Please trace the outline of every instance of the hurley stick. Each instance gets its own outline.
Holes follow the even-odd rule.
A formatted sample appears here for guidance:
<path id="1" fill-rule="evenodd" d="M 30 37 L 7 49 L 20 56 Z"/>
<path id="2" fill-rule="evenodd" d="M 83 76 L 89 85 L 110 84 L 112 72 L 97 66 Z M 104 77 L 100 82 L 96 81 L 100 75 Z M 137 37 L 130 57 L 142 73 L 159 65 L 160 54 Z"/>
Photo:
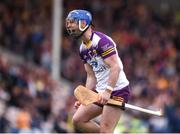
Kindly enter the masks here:
<path id="1" fill-rule="evenodd" d="M 84 105 L 88 105 L 93 103 L 96 102 L 97 102 L 98 98 L 98 94 L 93 91 L 88 89 L 85 87 L 81 85 L 80 85 L 74 90 L 74 94 L 77 99 Z M 125 103 L 111 99 L 109 99 L 108 102 L 108 104 L 118 106 L 123 108 L 127 108 L 139 111 L 150 114 L 160 116 L 162 116 L 162 112 L 161 110 L 155 111 L 143 108 L 133 105 L 126 103 Z"/>

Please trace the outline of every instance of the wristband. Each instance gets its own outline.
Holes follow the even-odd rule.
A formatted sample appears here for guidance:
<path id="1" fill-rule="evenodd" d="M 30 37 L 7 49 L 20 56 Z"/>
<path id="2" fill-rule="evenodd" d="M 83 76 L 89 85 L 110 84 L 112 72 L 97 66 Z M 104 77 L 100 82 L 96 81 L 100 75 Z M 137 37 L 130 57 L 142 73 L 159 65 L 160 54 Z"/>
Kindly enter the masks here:
<path id="1" fill-rule="evenodd" d="M 111 86 L 107 86 L 106 88 L 112 91 L 113 91 L 113 88 Z"/>

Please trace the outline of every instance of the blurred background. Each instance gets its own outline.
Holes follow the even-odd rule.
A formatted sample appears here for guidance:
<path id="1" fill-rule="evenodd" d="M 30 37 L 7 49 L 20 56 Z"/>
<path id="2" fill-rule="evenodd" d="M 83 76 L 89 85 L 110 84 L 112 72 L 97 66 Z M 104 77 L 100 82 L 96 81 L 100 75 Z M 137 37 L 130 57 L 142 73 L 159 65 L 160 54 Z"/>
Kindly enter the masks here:
<path id="1" fill-rule="evenodd" d="M 139 106 L 155 110 L 163 109 L 164 116 L 160 117 L 150 115 L 131 110 L 127 110 L 122 116 L 115 130 L 115 133 L 153 133 L 168 132 L 166 133 L 180 132 L 180 88 L 180 1 L 178 0 L 83 0 L 1 0 L 0 3 L 0 133 L 6 132 L 13 133 L 21 133 L 25 132 L 38 133 L 52 132 L 59 133 L 63 133 L 78 132 L 72 127 L 71 118 L 75 110 L 74 106 L 75 99 L 73 95 L 73 91 L 76 86 L 80 84 L 85 84 L 86 74 L 83 67 L 83 63 L 80 61 L 78 53 L 79 49 L 79 40 L 75 40 L 68 36 L 64 23 L 68 12 L 74 9 L 84 9 L 88 10 L 92 13 L 95 26 L 95 30 L 103 32 L 112 37 L 117 44 L 119 54 L 124 64 L 124 69 L 130 82 L 132 91 L 131 98 L 129 103 Z"/>

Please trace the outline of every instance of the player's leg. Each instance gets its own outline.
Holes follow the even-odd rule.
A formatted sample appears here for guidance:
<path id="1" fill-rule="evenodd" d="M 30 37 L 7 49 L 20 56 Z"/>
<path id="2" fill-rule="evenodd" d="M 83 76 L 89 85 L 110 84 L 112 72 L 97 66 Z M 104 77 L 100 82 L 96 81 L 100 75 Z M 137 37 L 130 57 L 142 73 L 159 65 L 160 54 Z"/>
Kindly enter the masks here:
<path id="1" fill-rule="evenodd" d="M 114 130 L 120 118 L 122 111 L 119 107 L 108 105 L 104 105 L 103 110 L 102 116 L 101 116 L 100 131 L 102 133 L 113 133 Z"/>
<path id="2" fill-rule="evenodd" d="M 87 106 L 82 105 L 78 108 L 74 115 L 72 120 L 75 128 L 80 131 L 83 132 L 87 132 L 96 133 L 100 132 L 100 128 L 98 124 L 95 122 L 90 119 L 92 119 L 96 117 L 102 113 L 102 107 L 98 106 L 94 104 L 91 104 Z"/>
<path id="3" fill-rule="evenodd" d="M 107 105 L 104 105 L 103 109 L 101 122 L 100 125 L 100 132 L 103 133 L 107 132 L 109 133 L 113 133 L 114 130 L 119 120 L 122 113 L 122 111 L 119 107 Z M 123 102 L 127 103 L 130 95 L 129 88 L 129 86 L 125 86 L 127 87 L 122 88 L 124 89 L 113 91 L 111 97 L 112 98 L 118 101 L 125 101 Z"/>

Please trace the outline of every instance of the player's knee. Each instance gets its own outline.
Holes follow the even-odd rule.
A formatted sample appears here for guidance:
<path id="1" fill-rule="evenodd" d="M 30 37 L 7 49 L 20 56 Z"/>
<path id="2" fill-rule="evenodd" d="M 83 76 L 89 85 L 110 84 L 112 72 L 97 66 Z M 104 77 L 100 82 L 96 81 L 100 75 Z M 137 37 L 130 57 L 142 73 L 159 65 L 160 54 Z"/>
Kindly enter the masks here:
<path id="1" fill-rule="evenodd" d="M 105 124 L 101 124 L 100 127 L 100 132 L 103 133 L 113 133 L 113 129 L 111 125 L 108 123 L 103 123 Z"/>

